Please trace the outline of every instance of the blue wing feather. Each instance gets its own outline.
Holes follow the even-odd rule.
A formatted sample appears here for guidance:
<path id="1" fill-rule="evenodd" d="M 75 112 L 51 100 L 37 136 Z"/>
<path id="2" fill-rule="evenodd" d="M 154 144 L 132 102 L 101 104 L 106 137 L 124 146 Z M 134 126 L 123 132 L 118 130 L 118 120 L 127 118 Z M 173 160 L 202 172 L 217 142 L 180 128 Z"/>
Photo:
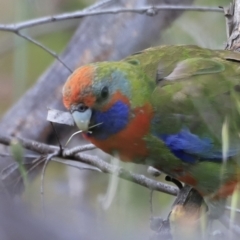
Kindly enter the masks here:
<path id="1" fill-rule="evenodd" d="M 189 163 L 194 163 L 198 161 L 205 161 L 222 162 L 222 150 L 216 149 L 212 140 L 208 138 L 201 138 L 197 135 L 193 134 L 187 129 L 183 129 L 178 133 L 174 134 L 164 135 L 164 134 L 159 136 L 161 139 L 176 157 L 180 158 L 183 161 Z M 233 149 L 229 149 L 227 156 L 228 158 L 235 155 L 239 152 Z"/>

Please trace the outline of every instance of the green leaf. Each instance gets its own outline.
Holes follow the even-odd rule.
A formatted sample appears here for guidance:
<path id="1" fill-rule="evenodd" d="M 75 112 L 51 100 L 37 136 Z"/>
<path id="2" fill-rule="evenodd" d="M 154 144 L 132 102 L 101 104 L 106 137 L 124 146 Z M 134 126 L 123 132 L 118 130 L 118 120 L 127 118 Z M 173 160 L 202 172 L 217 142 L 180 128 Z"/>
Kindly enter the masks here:
<path id="1" fill-rule="evenodd" d="M 27 183 L 27 171 L 24 165 L 24 150 L 22 146 L 17 139 L 13 139 L 10 145 L 10 150 L 12 154 L 14 159 L 18 164 L 18 168 L 23 179 L 24 184 L 26 187 Z"/>

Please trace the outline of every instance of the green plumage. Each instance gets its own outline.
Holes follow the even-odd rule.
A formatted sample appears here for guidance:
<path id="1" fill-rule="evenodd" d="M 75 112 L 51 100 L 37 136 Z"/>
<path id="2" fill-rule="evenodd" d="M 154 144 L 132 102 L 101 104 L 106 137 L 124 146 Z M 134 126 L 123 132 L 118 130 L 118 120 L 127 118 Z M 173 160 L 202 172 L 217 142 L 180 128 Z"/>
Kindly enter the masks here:
<path id="1" fill-rule="evenodd" d="M 239 171 L 238 162 L 239 150 L 240 118 L 239 114 L 240 108 L 240 54 L 228 51 L 216 51 L 202 48 L 195 46 L 163 46 L 155 48 L 151 48 L 133 55 L 123 60 L 138 66 L 147 75 L 146 80 L 156 82 L 155 89 L 148 89 L 152 92 L 150 101 L 155 110 L 154 119 L 151 125 L 151 134 L 145 138 L 152 153 L 148 159 L 152 165 L 158 166 L 169 174 L 177 178 L 178 176 L 174 169 L 179 168 L 183 169 L 195 179 L 197 183 L 197 189 L 204 194 L 213 193 L 224 183 L 233 180 L 239 179 Z M 201 157 L 196 155 L 196 162 L 192 163 L 187 163 L 178 159 L 165 148 L 156 136 L 176 134 L 184 128 L 188 129 L 193 134 L 201 138 L 209 138 L 213 143 L 213 148 L 223 154 L 228 155 L 226 162 L 207 160 L 202 161 Z M 228 153 L 233 150 L 235 154 Z"/>
<path id="2" fill-rule="evenodd" d="M 175 178 L 193 186 L 203 195 L 225 198 L 232 193 L 240 178 L 239 156 L 240 152 L 239 135 L 240 131 L 240 54 L 228 51 L 218 51 L 206 49 L 195 46 L 163 46 L 148 49 L 133 55 L 119 62 L 106 62 L 94 63 L 76 70 L 74 74 L 70 76 L 63 89 L 64 101 L 65 106 L 73 110 L 75 121 L 83 132 L 88 130 L 89 124 L 96 127 L 91 128 L 91 134 L 84 133 L 86 138 L 104 151 L 110 154 L 116 153 L 125 161 L 130 161 L 154 166 Z M 75 111 L 81 106 L 80 112 Z"/>
<path id="3" fill-rule="evenodd" d="M 177 131 L 184 125 L 192 131 L 200 136 L 212 136 L 216 141 L 216 143 L 222 143 L 222 128 L 224 121 L 228 122 L 230 138 L 233 142 L 237 139 L 239 142 L 240 117 L 239 119 L 240 101 L 240 54 L 228 51 L 217 51 L 200 48 L 196 46 L 163 46 L 155 48 L 151 48 L 139 53 L 133 55 L 123 60 L 130 62 L 135 60 L 143 72 L 148 76 L 148 80 L 152 81 L 156 81 L 157 87 L 148 90 L 153 92 L 150 100 L 155 109 L 155 113 L 161 118 L 161 124 L 157 124 L 153 125 L 153 131 L 167 133 L 173 133 Z"/>

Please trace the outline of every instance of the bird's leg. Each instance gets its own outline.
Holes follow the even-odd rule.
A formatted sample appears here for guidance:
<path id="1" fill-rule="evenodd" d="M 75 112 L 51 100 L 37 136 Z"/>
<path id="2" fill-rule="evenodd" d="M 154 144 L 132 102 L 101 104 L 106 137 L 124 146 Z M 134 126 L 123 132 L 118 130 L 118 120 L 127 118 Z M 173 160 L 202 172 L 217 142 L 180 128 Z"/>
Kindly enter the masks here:
<path id="1" fill-rule="evenodd" d="M 200 236 L 199 239 L 206 234 L 206 231 L 202 231 L 202 228 L 199 220 L 201 217 L 203 212 L 207 211 L 206 210 L 204 201 L 201 195 L 194 189 L 187 185 L 183 186 L 181 182 L 169 176 L 166 176 L 166 180 L 174 183 L 179 189 L 179 193 L 173 204 L 171 212 L 166 220 L 164 220 L 161 218 L 151 218 L 151 228 L 155 233 L 154 237 L 159 237 L 153 239 L 161 239 L 163 236 L 168 235 L 168 238 L 172 239 L 176 238 L 181 239 L 182 236 L 184 240 L 185 239 L 193 239 L 192 237 Z"/>
<path id="2" fill-rule="evenodd" d="M 180 190 L 173 204 L 171 213 L 170 213 L 168 218 L 170 223 L 173 238 L 180 239 L 197 239 L 204 239 L 207 232 L 206 229 L 206 222 L 203 216 L 207 209 L 204 200 L 200 194 L 196 190 L 189 186 L 185 184 Z M 178 182 L 176 186 L 180 186 Z M 174 183 L 179 181 L 175 180 Z"/>
<path id="3" fill-rule="evenodd" d="M 179 188 L 180 191 L 183 187 L 182 183 L 176 179 L 171 177 L 172 176 L 167 175 L 165 178 L 165 180 L 173 183 Z"/>

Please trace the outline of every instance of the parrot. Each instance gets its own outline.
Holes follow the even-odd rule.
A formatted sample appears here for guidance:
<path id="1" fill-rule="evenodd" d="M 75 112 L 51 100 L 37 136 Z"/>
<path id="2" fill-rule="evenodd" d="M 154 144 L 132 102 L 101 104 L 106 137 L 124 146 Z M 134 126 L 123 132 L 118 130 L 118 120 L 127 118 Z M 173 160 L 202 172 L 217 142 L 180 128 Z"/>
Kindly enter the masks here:
<path id="1" fill-rule="evenodd" d="M 238 187 L 240 180 L 240 167 L 239 163 L 240 149 L 239 141 L 240 133 L 240 53 L 226 50 L 212 50 L 192 45 L 165 45 L 149 48 L 131 55 L 120 61 L 99 62 L 87 64 L 76 69 L 68 78 L 63 87 L 63 104 L 70 112 L 78 128 L 82 131 L 83 137 L 105 152 L 113 156 L 117 155 L 122 161 L 151 166 L 184 183 L 194 188 L 205 198 L 218 202 L 224 202 Z"/>

